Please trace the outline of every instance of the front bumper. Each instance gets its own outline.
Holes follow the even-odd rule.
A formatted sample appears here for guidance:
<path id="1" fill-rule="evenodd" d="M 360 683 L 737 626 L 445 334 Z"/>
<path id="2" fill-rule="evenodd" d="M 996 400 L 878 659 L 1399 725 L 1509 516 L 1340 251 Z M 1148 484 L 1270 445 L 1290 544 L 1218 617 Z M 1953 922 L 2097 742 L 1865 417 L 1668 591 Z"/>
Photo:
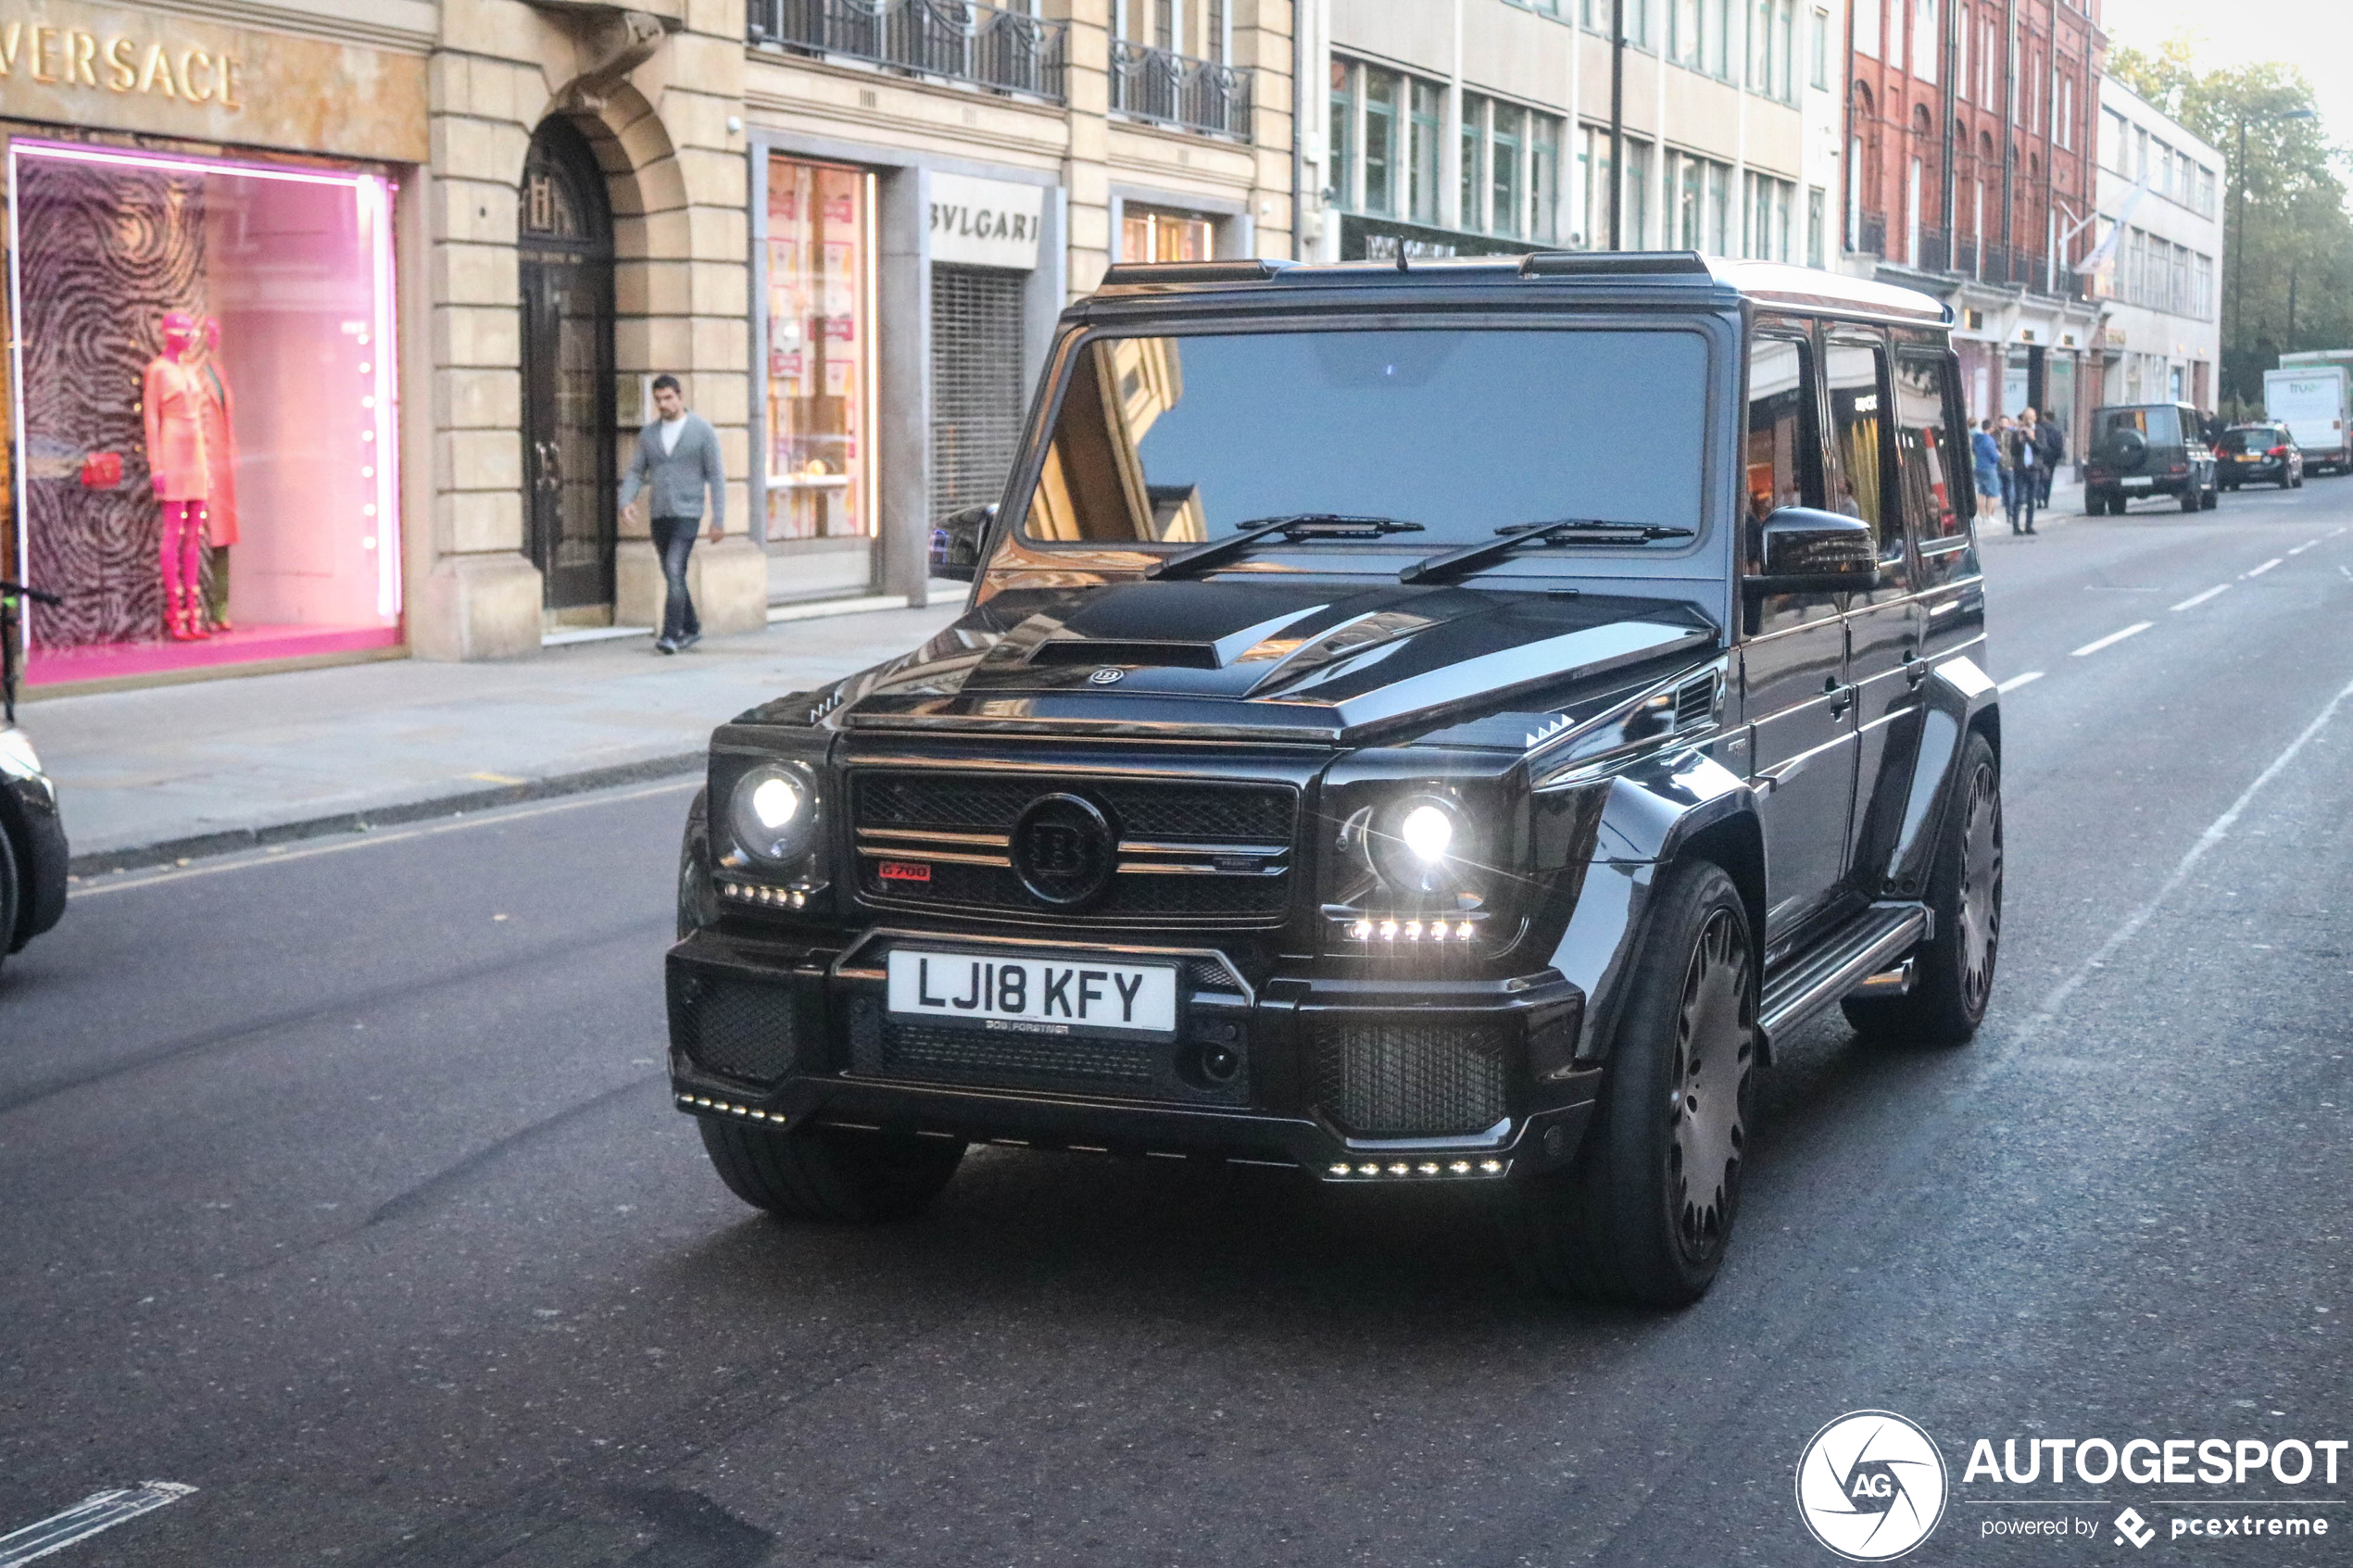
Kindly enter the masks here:
<path id="1" fill-rule="evenodd" d="M 673 947 L 666 963 L 674 1101 L 682 1111 L 774 1126 L 840 1125 L 1091 1152 L 1296 1165 L 1328 1182 L 1489 1179 L 1554 1167 L 1573 1158 L 1593 1110 L 1601 1070 L 1572 1059 L 1585 998 L 1554 972 L 1474 981 L 1403 982 L 1363 974 L 1252 974 L 1214 945 L 1109 943 L 875 929 L 839 944 L 806 943 L 707 928 Z M 978 950 L 1022 947 L 1180 964 L 1177 1029 L 1173 1039 L 1036 1038 L 897 1022 L 887 1011 L 884 956 L 894 942 Z M 1204 1049 L 1238 1055 L 1239 1068 L 1221 1078 L 1199 1071 Z"/>

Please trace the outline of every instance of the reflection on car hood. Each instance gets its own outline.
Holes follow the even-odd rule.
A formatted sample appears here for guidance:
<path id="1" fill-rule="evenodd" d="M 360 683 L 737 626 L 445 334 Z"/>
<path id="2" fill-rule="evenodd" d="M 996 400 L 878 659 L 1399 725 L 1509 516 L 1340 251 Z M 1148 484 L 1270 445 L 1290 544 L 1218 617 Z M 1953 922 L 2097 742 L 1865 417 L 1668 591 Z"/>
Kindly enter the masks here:
<path id="1" fill-rule="evenodd" d="M 1680 600 L 1481 589 L 1213 581 L 1133 582 L 1000 592 L 914 653 L 840 684 L 812 706 L 806 696 L 744 715 L 747 721 L 838 723 L 856 730 L 936 729 L 1174 735 L 1346 744 L 1503 709 L 1541 709 L 1568 699 L 1577 685 L 1629 667 L 1716 646 L 1718 633 L 1694 608 Z"/>

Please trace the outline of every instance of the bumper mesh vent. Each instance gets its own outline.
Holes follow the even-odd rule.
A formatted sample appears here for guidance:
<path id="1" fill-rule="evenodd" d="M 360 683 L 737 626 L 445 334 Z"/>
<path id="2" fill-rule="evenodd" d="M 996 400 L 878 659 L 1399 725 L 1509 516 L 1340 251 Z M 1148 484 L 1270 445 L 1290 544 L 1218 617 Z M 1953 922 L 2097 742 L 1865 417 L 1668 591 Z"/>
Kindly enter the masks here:
<path id="1" fill-rule="evenodd" d="M 1506 1054 L 1515 1030 L 1511 1024 L 1451 1022 L 1434 1022 L 1327 1017 L 1316 1022 L 1315 1067 L 1317 1102 L 1329 1118 L 1353 1135 L 1390 1137 L 1462 1135 L 1485 1131 L 1506 1116 Z"/>
<path id="2" fill-rule="evenodd" d="M 706 1071 L 750 1083 L 774 1083 L 793 1067 L 801 1029 L 795 992 L 788 987 L 690 976 L 673 981 L 673 1037 L 694 1062 Z"/>

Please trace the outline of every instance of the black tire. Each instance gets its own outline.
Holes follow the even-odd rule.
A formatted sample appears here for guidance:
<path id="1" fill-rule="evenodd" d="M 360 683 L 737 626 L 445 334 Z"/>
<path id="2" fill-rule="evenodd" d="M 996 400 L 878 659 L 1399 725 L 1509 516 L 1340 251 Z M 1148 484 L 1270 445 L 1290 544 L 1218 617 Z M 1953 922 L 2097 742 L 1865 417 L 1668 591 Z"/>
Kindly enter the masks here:
<path id="1" fill-rule="evenodd" d="M 2085 515 L 2095 517 L 2106 514 L 2108 504 L 2108 497 L 2100 493 L 2087 491 L 2084 505 Z"/>
<path id="2" fill-rule="evenodd" d="M 24 894 L 13 846 L 5 826 L 0 826 L 0 966 L 5 966 L 6 956 L 22 946 L 18 928 L 25 910 Z"/>
<path id="3" fill-rule="evenodd" d="M 2184 513 L 2195 513 L 2202 509 L 2201 494 L 2198 488 L 2194 485 L 2181 493 L 2179 498 L 2180 509 Z"/>
<path id="4" fill-rule="evenodd" d="M 1756 985 L 1754 942 L 1744 905 L 1729 874 L 1712 862 L 1694 860 L 1670 870 L 1652 906 L 1642 961 L 1619 1024 L 1598 1116 L 1575 1165 L 1518 1183 L 1506 1207 L 1506 1230 L 1515 1264 L 1533 1284 L 1561 1294 L 1657 1307 L 1684 1306 L 1705 1295 L 1719 1270 L 1738 1206 L 1755 1062 Z"/>
<path id="5" fill-rule="evenodd" d="M 809 1128 L 787 1132 L 704 1118 L 698 1124 L 712 1167 L 728 1188 L 748 1204 L 784 1218 L 847 1223 L 877 1223 L 911 1218 L 928 1205 L 952 1178 L 966 1148 L 961 1140 L 827 1128 Z"/>
<path id="6" fill-rule="evenodd" d="M 1947 1046 L 1968 1043 L 1983 1019 L 1994 980 L 2000 932 L 2003 864 L 1999 769 L 1992 746 L 1982 734 L 1972 734 L 1963 746 L 1954 797 L 1933 857 L 1929 904 L 1935 923 L 1932 936 L 1913 952 L 1914 985 L 1903 997 L 1846 1000 L 1841 1005 L 1849 1022 L 1861 1035 L 1879 1040 Z"/>
<path id="7" fill-rule="evenodd" d="M 2214 510 L 2219 507 L 2220 486 L 2210 486 L 2200 493 L 2200 510 Z"/>
<path id="8" fill-rule="evenodd" d="M 2286 488 L 2301 488 L 2304 482 L 2304 475 L 2298 471 L 2287 483 Z"/>

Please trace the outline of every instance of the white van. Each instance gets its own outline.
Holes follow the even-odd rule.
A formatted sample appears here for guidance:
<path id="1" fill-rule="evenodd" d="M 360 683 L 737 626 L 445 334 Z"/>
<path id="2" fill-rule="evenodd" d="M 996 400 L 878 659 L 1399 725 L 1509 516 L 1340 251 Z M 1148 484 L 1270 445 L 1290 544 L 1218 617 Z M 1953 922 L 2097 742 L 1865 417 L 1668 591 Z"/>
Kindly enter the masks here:
<path id="1" fill-rule="evenodd" d="M 2265 372 L 2265 413 L 2270 420 L 2286 424 L 2304 457 L 2307 471 L 2344 471 L 2353 464 L 2353 450 L 2347 450 L 2353 433 L 2353 365 L 2323 362 L 2289 363 L 2308 356 L 2284 356 L 2282 367 Z M 2322 355 L 2311 355 L 2310 361 L 2322 361 Z"/>

